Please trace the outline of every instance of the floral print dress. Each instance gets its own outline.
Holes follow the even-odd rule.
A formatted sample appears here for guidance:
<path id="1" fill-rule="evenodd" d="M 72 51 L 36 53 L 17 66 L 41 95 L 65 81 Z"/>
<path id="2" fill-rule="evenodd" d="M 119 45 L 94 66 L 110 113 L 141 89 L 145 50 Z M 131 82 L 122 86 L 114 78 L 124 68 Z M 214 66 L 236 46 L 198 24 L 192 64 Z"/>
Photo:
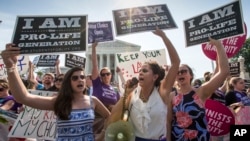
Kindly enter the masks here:
<path id="1" fill-rule="evenodd" d="M 172 127 L 171 139 L 174 141 L 209 141 L 210 135 L 207 129 L 207 122 L 205 116 L 205 111 L 204 104 L 196 93 L 196 92 L 192 90 L 192 91 L 187 94 L 182 94 L 176 93 L 176 94 L 173 98 L 172 104 L 173 108 L 173 112 Z"/>

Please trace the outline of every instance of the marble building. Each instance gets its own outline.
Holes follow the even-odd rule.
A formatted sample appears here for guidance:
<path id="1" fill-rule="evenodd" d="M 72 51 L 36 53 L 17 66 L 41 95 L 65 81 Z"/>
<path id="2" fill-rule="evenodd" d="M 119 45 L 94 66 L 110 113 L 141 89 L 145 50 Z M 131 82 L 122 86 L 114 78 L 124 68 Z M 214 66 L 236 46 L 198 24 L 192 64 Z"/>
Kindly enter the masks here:
<path id="1" fill-rule="evenodd" d="M 108 67 L 110 68 L 113 75 L 113 76 L 112 80 L 115 81 L 119 80 L 117 78 L 116 72 L 115 74 L 116 68 L 115 55 L 116 53 L 131 52 L 135 52 L 140 51 L 141 47 L 141 46 L 131 43 L 119 40 L 115 40 L 111 42 L 106 42 L 98 43 L 98 45 L 96 49 L 97 57 L 98 57 L 99 69 L 103 68 L 104 67 Z M 92 52 L 91 45 L 89 45 L 86 52 L 85 53 L 86 59 L 85 68 L 86 74 L 90 74 L 91 72 L 92 67 L 91 56 Z"/>

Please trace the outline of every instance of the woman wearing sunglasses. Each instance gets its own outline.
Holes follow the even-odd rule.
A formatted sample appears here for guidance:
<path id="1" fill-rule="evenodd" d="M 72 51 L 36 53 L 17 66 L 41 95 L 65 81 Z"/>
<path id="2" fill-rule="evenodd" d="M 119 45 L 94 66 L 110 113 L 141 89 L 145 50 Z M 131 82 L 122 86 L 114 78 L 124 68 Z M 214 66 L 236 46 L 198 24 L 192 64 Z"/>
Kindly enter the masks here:
<path id="1" fill-rule="evenodd" d="M 57 75 L 57 76 L 54 80 L 54 84 L 50 89 L 49 87 L 48 91 L 59 91 L 62 85 L 63 80 L 64 78 L 64 74 L 60 73 L 62 74 Z"/>
<path id="2" fill-rule="evenodd" d="M 91 97 L 86 94 L 86 82 L 84 73 L 83 68 L 77 67 L 68 70 L 64 77 L 61 88 L 59 91 L 57 96 L 48 97 L 30 94 L 27 90 L 23 84 L 16 67 L 17 57 L 20 53 L 20 47 L 14 47 L 14 44 L 7 44 L 5 49 L 2 53 L 2 57 L 5 65 L 7 69 L 7 73 L 11 91 L 16 100 L 26 105 L 37 109 L 46 110 L 53 110 L 57 118 L 57 134 L 56 139 L 57 141 L 66 140 L 94 140 L 94 136 L 92 128 L 94 119 L 94 112 L 98 113 L 106 119 L 110 113 L 100 101 L 95 97 Z M 69 132 L 63 132 L 67 130 Z"/>
<path id="3" fill-rule="evenodd" d="M 207 122 L 205 116 L 205 109 L 204 105 L 206 100 L 214 93 L 216 89 L 220 87 L 229 74 L 229 70 L 228 59 L 223 46 L 220 41 L 209 38 L 211 44 L 216 46 L 218 63 L 218 67 L 219 71 L 207 82 L 202 84 L 201 86 L 196 89 L 191 85 L 194 75 L 192 70 L 187 64 L 182 64 L 179 68 L 176 79 L 177 85 L 177 91 L 171 93 L 169 100 L 168 111 L 168 131 L 171 131 L 168 136 L 168 140 L 173 140 L 173 141 L 177 140 L 184 141 L 184 140 L 191 141 L 210 141 L 210 135 L 207 129 Z"/>
<path id="4" fill-rule="evenodd" d="M 103 67 L 99 72 L 97 56 L 96 52 L 96 48 L 98 44 L 97 42 L 96 42 L 92 44 L 92 78 L 93 92 L 93 96 L 95 96 L 111 111 L 113 106 L 115 105 L 120 98 L 120 93 L 111 85 L 111 81 L 112 75 L 111 70 L 107 67 Z M 101 132 L 103 128 L 103 121 L 104 121 L 100 116 L 99 114 L 96 114 L 96 117 L 94 125 L 95 129 L 94 133 L 95 132 L 97 134 L 101 133 Z"/>

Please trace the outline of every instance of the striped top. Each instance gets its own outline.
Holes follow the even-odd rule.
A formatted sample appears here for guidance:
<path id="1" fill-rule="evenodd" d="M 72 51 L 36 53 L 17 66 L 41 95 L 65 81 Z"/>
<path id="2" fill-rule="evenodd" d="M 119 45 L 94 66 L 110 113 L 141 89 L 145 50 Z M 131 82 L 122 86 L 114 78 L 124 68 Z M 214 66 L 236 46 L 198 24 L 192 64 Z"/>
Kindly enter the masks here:
<path id="1" fill-rule="evenodd" d="M 57 119 L 57 141 L 94 141 L 94 136 L 92 128 L 94 120 L 94 112 L 93 108 L 90 108 L 86 109 L 72 109 L 69 120 L 63 120 Z"/>

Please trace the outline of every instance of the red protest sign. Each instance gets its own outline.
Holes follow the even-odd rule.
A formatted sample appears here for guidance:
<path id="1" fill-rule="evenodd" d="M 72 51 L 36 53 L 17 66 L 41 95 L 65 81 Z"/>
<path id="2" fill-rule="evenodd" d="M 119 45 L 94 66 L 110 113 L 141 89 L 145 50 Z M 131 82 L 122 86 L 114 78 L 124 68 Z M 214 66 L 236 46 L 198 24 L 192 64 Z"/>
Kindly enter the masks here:
<path id="1" fill-rule="evenodd" d="M 219 136 L 224 135 L 230 132 L 230 125 L 233 125 L 235 122 L 234 116 L 230 110 L 229 109 L 229 108 L 219 102 L 214 100 L 208 99 L 205 104 L 206 110 L 206 117 L 208 125 L 208 129 L 211 135 L 214 136 Z"/>
<path id="2" fill-rule="evenodd" d="M 226 51 L 227 57 L 230 58 L 232 57 L 239 52 L 245 41 L 246 40 L 247 32 L 246 24 L 244 24 L 245 32 L 245 34 L 231 37 L 225 38 L 221 40 L 224 47 Z M 208 58 L 212 60 L 216 60 L 216 47 L 212 45 L 208 42 L 203 44 L 202 43 L 202 48 L 203 52 Z"/>

